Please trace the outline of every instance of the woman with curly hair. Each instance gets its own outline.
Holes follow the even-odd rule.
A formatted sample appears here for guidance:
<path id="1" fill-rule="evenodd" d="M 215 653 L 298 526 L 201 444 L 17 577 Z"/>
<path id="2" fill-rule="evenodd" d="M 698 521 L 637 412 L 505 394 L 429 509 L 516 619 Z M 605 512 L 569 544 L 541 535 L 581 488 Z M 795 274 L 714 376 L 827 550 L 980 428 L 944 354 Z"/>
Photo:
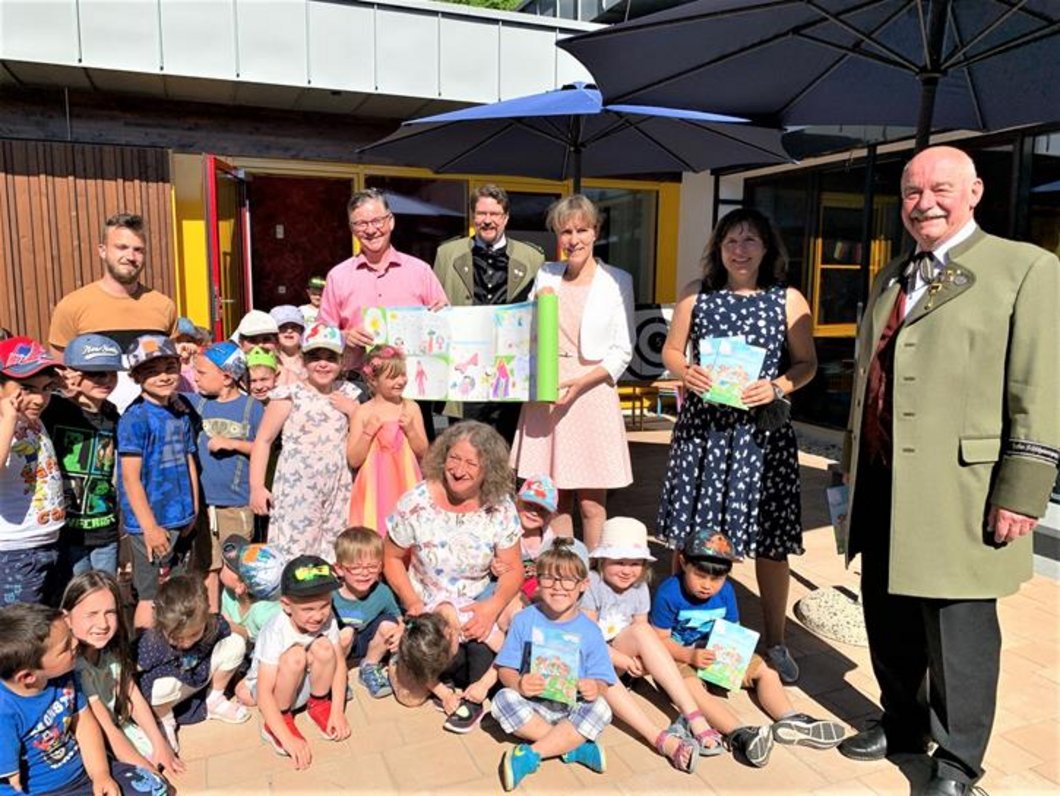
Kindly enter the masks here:
<path id="1" fill-rule="evenodd" d="M 513 499 L 514 482 L 507 445 L 498 432 L 479 421 L 466 421 L 447 428 L 430 446 L 421 466 L 425 479 L 403 495 L 387 521 L 384 558 L 385 577 L 409 616 L 438 611 L 450 621 L 460 641 L 481 641 L 495 651 L 500 645 L 496 621 L 504 607 L 518 594 L 524 577 L 520 550 L 521 527 Z M 489 577 L 494 556 L 508 567 L 494 584 Z"/>

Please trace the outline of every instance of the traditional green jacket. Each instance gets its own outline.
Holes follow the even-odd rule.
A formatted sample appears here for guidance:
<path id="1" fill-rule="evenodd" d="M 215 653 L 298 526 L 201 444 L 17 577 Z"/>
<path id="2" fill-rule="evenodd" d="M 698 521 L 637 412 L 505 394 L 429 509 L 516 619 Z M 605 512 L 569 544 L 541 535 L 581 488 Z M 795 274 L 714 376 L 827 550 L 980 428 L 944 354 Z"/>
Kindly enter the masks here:
<path id="1" fill-rule="evenodd" d="M 995 544 L 985 522 L 991 505 L 1039 518 L 1044 513 L 1060 460 L 1060 263 L 1055 255 L 1035 246 L 994 237 L 978 231 L 951 250 L 937 286 L 929 287 L 898 329 L 895 344 L 893 386 L 893 463 L 889 590 L 893 594 L 952 599 L 994 598 L 1011 593 L 1032 574 L 1032 536 L 1001 546 Z M 875 485 L 857 483 L 857 465 L 868 369 L 882 331 L 900 291 L 900 277 L 906 258 L 890 262 L 875 279 L 859 332 L 855 381 L 842 465 L 850 477 L 850 509 L 847 530 L 855 544 L 859 528 L 856 494 Z"/>
<path id="2" fill-rule="evenodd" d="M 465 306 L 473 304 L 474 288 L 474 277 L 472 255 L 473 237 L 460 237 L 445 242 L 437 250 L 433 268 L 444 289 L 450 303 L 455 306 Z M 544 260 L 543 252 L 538 247 L 507 237 L 505 248 L 509 258 L 507 291 L 508 301 L 524 292 L 532 283 L 537 272 Z"/>

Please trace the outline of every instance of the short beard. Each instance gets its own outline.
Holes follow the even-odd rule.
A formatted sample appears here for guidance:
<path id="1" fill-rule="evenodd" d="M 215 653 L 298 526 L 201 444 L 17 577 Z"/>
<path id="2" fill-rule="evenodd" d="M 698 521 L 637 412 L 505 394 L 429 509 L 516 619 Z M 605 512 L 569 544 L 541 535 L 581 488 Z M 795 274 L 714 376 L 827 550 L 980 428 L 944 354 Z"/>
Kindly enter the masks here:
<path id="1" fill-rule="evenodd" d="M 114 280 L 123 285 L 127 286 L 137 284 L 143 269 L 142 267 L 136 270 L 133 274 L 129 275 L 122 273 L 108 262 L 104 262 L 108 273 Z"/>

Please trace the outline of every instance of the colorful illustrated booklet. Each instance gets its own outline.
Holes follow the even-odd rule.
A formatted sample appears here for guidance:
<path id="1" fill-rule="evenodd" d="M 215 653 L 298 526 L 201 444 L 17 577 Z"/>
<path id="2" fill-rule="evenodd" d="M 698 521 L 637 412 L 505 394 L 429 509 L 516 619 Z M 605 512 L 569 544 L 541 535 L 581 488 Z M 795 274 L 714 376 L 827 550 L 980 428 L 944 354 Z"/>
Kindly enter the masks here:
<path id="1" fill-rule="evenodd" d="M 713 625 L 707 647 L 715 652 L 715 660 L 709 667 L 698 670 L 698 676 L 704 680 L 730 690 L 736 690 L 740 688 L 746 671 L 752 657 L 759 638 L 759 633 L 723 619 L 716 619 Z"/>
<path id="2" fill-rule="evenodd" d="M 579 671 L 581 638 L 579 634 L 570 632 L 557 627 L 535 626 L 531 630 L 531 640 L 527 645 L 529 652 L 523 656 L 529 659 L 528 664 L 523 667 L 526 672 L 541 674 L 545 680 L 545 688 L 539 697 L 570 705 L 576 704 L 578 691 L 577 684 Z"/>
<path id="3" fill-rule="evenodd" d="M 558 386 L 558 305 L 556 296 L 541 296 L 538 301 L 507 305 L 455 307 L 432 311 L 424 307 L 371 307 L 364 310 L 363 325 L 373 335 L 374 345 L 393 344 L 405 352 L 408 383 L 404 393 L 405 398 L 484 402 L 501 401 L 555 400 Z"/>
<path id="4" fill-rule="evenodd" d="M 740 398 L 744 389 L 759 378 L 766 353 L 766 349 L 748 344 L 742 336 L 707 338 L 700 341 L 699 348 L 700 365 L 711 373 L 712 387 L 701 396 L 705 400 L 745 410 L 749 409 Z"/>

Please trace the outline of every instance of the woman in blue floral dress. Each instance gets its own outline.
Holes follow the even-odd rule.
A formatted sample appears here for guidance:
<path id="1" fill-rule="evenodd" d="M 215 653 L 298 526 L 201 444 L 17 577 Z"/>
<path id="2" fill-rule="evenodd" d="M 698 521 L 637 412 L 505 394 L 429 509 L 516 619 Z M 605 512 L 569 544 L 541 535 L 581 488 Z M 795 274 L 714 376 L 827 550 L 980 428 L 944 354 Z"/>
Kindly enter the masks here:
<path id="1" fill-rule="evenodd" d="M 786 256 L 776 230 L 766 217 L 754 209 L 740 209 L 727 214 L 714 229 L 704 255 L 704 277 L 685 287 L 677 304 L 662 356 L 668 369 L 683 381 L 686 397 L 674 432 L 656 526 L 671 548 L 679 552 L 688 533 L 704 527 L 722 531 L 730 538 L 738 555 L 754 557 L 762 603 L 767 657 L 787 683 L 796 681 L 799 671 L 784 642 L 789 576 L 788 555 L 803 553 L 800 508 L 800 491 L 796 436 L 789 419 L 768 432 L 760 427 L 779 405 L 769 406 L 809 382 L 817 369 L 807 300 L 796 290 L 786 286 Z M 711 387 L 711 373 L 699 361 L 700 342 L 706 338 L 742 336 L 748 344 L 766 349 L 761 375 L 740 396 L 750 411 L 704 401 L 700 396 Z"/>

